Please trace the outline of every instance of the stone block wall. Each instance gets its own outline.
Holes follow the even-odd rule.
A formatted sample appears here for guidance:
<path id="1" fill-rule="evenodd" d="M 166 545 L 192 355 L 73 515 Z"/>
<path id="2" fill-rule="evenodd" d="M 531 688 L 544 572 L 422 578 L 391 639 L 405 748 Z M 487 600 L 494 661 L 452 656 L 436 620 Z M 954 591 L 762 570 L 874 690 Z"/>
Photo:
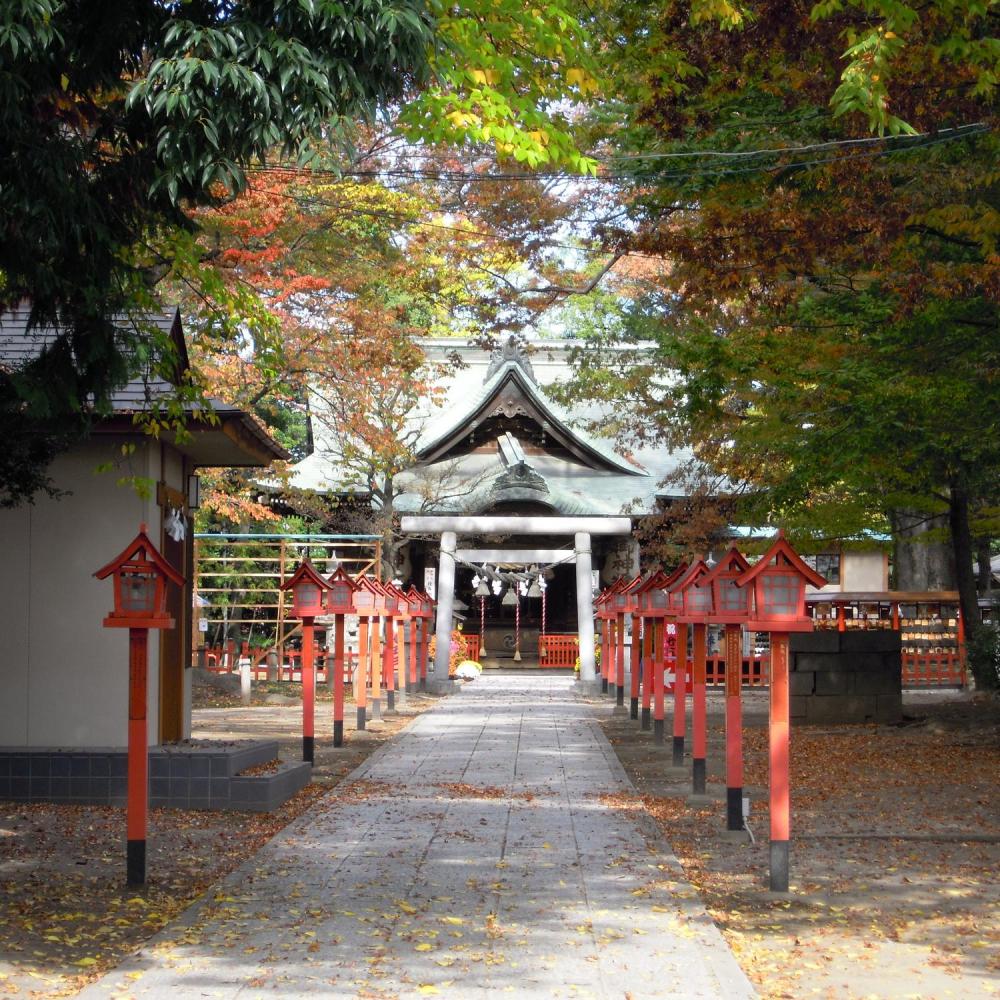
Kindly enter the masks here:
<path id="1" fill-rule="evenodd" d="M 902 665 L 900 632 L 887 630 L 864 630 L 840 632 L 833 630 L 819 630 L 812 633 L 792 634 L 790 650 L 790 709 L 792 724 L 826 724 L 880 722 L 896 722 L 902 718 Z"/>
<path id="2" fill-rule="evenodd" d="M 149 748 L 149 804 L 151 808 L 228 809 L 270 812 L 311 781 L 311 765 L 302 762 L 286 763 L 271 774 L 244 776 L 240 772 L 278 757 L 278 741 L 251 741 L 218 744 L 157 746 Z M 125 806 L 127 791 L 127 752 L 119 747 L 72 750 L 57 748 L 0 748 L 0 799 L 77 804 Z"/>

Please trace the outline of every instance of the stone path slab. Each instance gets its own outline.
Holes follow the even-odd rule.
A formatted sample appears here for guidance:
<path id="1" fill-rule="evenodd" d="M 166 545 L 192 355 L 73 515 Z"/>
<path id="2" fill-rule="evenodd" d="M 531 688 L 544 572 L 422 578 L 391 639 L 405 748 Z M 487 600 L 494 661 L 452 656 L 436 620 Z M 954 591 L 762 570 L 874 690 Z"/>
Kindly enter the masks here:
<path id="1" fill-rule="evenodd" d="M 356 997 L 374 1000 L 431 996 L 478 1000 L 499 994 L 528 998 L 724 998 L 752 997 L 754 992 L 675 860 L 632 815 L 606 806 L 600 797 L 632 789 L 611 748 L 567 677 L 508 675 L 483 677 L 422 716 L 329 795 L 119 968 L 80 994 L 87 1000 L 118 998 Z"/>

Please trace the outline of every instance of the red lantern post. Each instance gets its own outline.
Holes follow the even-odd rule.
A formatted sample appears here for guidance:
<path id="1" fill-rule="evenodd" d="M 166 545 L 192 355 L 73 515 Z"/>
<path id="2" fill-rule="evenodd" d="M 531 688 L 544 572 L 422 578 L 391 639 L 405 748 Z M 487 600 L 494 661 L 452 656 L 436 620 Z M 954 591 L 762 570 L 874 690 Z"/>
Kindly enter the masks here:
<path id="1" fill-rule="evenodd" d="M 431 625 L 435 612 L 434 608 L 435 602 L 426 592 L 421 592 L 422 611 L 421 632 L 420 689 L 426 691 L 427 681 L 427 673 L 429 657 L 429 648 L 431 629 Z M 481 649 L 484 638 L 481 634 L 480 639 Z"/>
<path id="2" fill-rule="evenodd" d="M 702 695 L 705 687 L 705 661 L 704 657 L 706 618 L 711 609 L 712 597 L 711 588 L 702 584 L 711 571 L 702 559 L 697 559 L 673 589 L 674 596 L 680 599 L 681 606 L 677 614 L 677 663 L 675 685 L 673 767 L 683 767 L 685 733 L 686 693 L 688 685 L 687 656 L 687 631 L 689 627 L 693 630 L 693 642 L 696 664 L 699 642 L 702 654 L 700 666 Z M 693 762 L 697 757 L 693 746 L 692 751 Z M 693 711 L 692 729 L 697 711 Z"/>
<path id="3" fill-rule="evenodd" d="M 148 804 L 148 745 L 147 722 L 148 633 L 150 628 L 172 629 L 176 623 L 166 610 L 166 582 L 182 586 L 185 580 L 159 553 L 147 535 L 146 525 L 142 523 L 138 534 L 119 556 L 93 574 L 100 580 L 114 574 L 114 609 L 103 621 L 104 627 L 129 628 L 129 700 L 126 835 L 126 877 L 129 885 L 145 884 Z"/>
<path id="4" fill-rule="evenodd" d="M 334 747 L 340 747 L 343 743 L 344 719 L 344 640 L 345 616 L 354 612 L 354 597 L 358 587 L 348 574 L 342 568 L 338 568 L 328 579 L 327 611 L 335 616 L 334 663 Z"/>
<path id="5" fill-rule="evenodd" d="M 411 621 L 409 602 L 405 593 L 399 588 L 392 584 L 387 584 L 397 597 L 396 634 L 396 642 L 394 647 L 395 657 L 395 669 L 396 673 L 395 686 L 400 695 L 403 702 L 409 689 L 407 677 L 407 652 L 405 635 L 407 623 Z"/>
<path id="6" fill-rule="evenodd" d="M 626 611 L 631 617 L 630 674 L 630 706 L 629 713 L 631 719 L 639 719 L 639 695 L 641 671 L 640 647 L 641 619 L 638 613 L 638 601 L 637 592 L 644 582 L 644 577 L 640 573 L 628 585 L 625 591 L 627 598 Z"/>
<path id="7" fill-rule="evenodd" d="M 630 612 L 632 604 L 632 596 L 629 591 L 639 578 L 628 581 L 622 581 L 612 596 L 612 609 L 616 617 L 615 626 L 616 644 L 615 667 L 615 685 L 616 707 L 624 709 L 625 675 L 625 615 Z"/>
<path id="8" fill-rule="evenodd" d="M 416 692 L 418 684 L 419 670 L 419 645 L 418 628 L 422 622 L 423 615 L 422 606 L 422 596 L 415 586 L 413 584 L 406 593 L 410 622 L 410 648 L 407 690 Z"/>
<path id="9" fill-rule="evenodd" d="M 713 603 L 709 623 L 724 625 L 726 766 L 727 798 L 727 830 L 737 832 L 744 831 L 743 804 L 742 689 L 742 626 L 748 621 L 751 607 L 749 590 L 738 586 L 737 580 L 750 565 L 735 546 L 731 546 L 707 578 L 712 588 Z"/>
<path id="10" fill-rule="evenodd" d="M 328 587 L 327 582 L 306 557 L 300 564 L 290 579 L 281 584 L 281 590 L 291 590 L 293 603 L 292 616 L 300 619 L 302 623 L 301 677 L 303 696 L 303 760 L 314 764 L 314 719 L 315 697 L 314 646 L 314 618 L 325 613 L 324 594 Z"/>
<path id="11" fill-rule="evenodd" d="M 802 561 L 780 531 L 773 544 L 755 565 L 741 574 L 735 581 L 741 587 L 753 587 L 754 609 L 748 626 L 756 630 L 770 632 L 771 659 L 769 672 L 770 694 L 769 737 L 770 890 L 787 892 L 789 883 L 790 801 L 789 761 L 790 725 L 789 700 L 789 633 L 813 630 L 813 621 L 805 606 L 805 586 L 823 587 L 827 582 L 822 576 Z"/>
<path id="12" fill-rule="evenodd" d="M 637 591 L 639 610 L 652 634 L 651 647 L 653 718 L 654 741 L 661 744 L 664 739 L 665 706 L 664 701 L 664 620 L 667 614 L 669 600 L 666 588 L 675 580 L 680 571 L 676 571 L 669 577 L 659 572 L 652 575 Z"/>
<path id="13" fill-rule="evenodd" d="M 594 601 L 594 617 L 600 624 L 601 647 L 599 668 L 601 676 L 602 693 L 608 693 L 608 662 L 610 658 L 610 636 L 608 626 L 608 615 L 606 604 L 610 597 L 610 590 L 605 588 Z"/>
<path id="14" fill-rule="evenodd" d="M 368 704 L 367 696 L 369 683 L 370 657 L 370 621 L 375 614 L 376 594 L 369 577 L 360 576 L 354 580 L 356 588 L 352 596 L 353 611 L 359 617 L 358 632 L 358 664 L 356 669 L 354 694 L 356 706 L 357 720 L 357 730 L 365 730 Z"/>
<path id="15" fill-rule="evenodd" d="M 379 587 L 383 594 L 382 615 L 385 622 L 385 635 L 382 645 L 381 677 L 386 689 L 386 705 L 388 711 L 395 711 L 395 676 L 394 637 L 394 620 L 397 616 L 399 611 L 399 599 L 398 592 L 389 584 L 380 583 Z"/>

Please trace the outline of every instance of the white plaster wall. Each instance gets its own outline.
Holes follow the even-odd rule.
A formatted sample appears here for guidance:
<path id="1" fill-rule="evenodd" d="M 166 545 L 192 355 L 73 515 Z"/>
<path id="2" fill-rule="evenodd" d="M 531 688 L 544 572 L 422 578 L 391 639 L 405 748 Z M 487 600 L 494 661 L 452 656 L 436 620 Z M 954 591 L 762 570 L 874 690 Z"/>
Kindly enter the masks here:
<path id="1" fill-rule="evenodd" d="M 28 507 L 0 511 L 0 568 L 0 620 L 3 637 L 0 658 L 0 722 L 0 746 L 22 746 L 27 743 L 28 723 L 27 711 L 30 699 L 28 679 L 29 650 L 27 625 L 30 605 L 30 587 L 25 586 L 30 566 L 28 536 L 30 523 Z"/>
<path id="2" fill-rule="evenodd" d="M 845 551 L 842 556 L 842 589 L 846 591 L 881 591 L 887 589 L 888 581 L 888 572 L 886 554 L 880 551 Z"/>
<path id="3" fill-rule="evenodd" d="M 34 505 L 0 513 L 0 543 L 5 571 L 0 586 L 0 626 L 5 654 L 0 666 L 0 745 L 79 747 L 123 746 L 127 743 L 128 629 L 102 627 L 103 619 L 113 606 L 112 582 L 95 580 L 93 573 L 123 550 L 145 520 L 155 542 L 160 534 L 160 512 L 154 496 L 142 500 L 130 487 L 115 485 L 119 474 L 146 476 L 155 483 L 160 474 L 158 444 L 140 445 L 122 473 L 94 473 L 99 464 L 120 457 L 120 441 L 105 438 L 79 447 L 56 460 L 50 472 L 55 483 L 73 494 L 56 501 L 40 497 Z M 158 740 L 158 632 L 151 630 L 149 645 L 149 689 L 148 712 L 150 744 Z"/>

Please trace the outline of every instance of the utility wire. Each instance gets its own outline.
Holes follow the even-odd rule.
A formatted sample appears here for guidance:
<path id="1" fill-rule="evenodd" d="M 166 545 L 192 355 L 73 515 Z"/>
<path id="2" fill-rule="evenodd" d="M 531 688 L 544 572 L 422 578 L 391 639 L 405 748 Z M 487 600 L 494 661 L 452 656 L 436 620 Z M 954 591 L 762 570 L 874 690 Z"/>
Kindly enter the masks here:
<path id="1" fill-rule="evenodd" d="M 987 134 L 992 130 L 987 125 L 976 123 L 958 128 L 891 139 L 876 137 L 854 140 L 842 140 L 810 146 L 765 148 L 751 151 L 682 151 L 675 153 L 626 154 L 619 159 L 644 159 L 671 160 L 697 157 L 727 160 L 734 158 L 764 158 L 827 149 L 852 148 L 861 143 L 882 143 L 883 148 L 867 149 L 841 156 L 828 156 L 805 160 L 791 160 L 786 162 L 753 164 L 744 167 L 716 168 L 698 165 L 691 170 L 643 174 L 629 173 L 606 173 L 595 175 L 577 175 L 551 171 L 527 172 L 474 173 L 460 170 L 407 169 L 395 167 L 365 170 L 342 170 L 289 166 L 265 165 L 248 169 L 248 173 L 281 173 L 300 176 L 330 177 L 336 181 L 389 178 L 487 183 L 523 180 L 556 179 L 575 183 L 588 182 L 592 183 L 627 182 L 643 185 L 669 180 L 727 176 L 747 173 L 774 172 L 857 159 L 872 159 L 925 149 L 932 146 Z"/>

